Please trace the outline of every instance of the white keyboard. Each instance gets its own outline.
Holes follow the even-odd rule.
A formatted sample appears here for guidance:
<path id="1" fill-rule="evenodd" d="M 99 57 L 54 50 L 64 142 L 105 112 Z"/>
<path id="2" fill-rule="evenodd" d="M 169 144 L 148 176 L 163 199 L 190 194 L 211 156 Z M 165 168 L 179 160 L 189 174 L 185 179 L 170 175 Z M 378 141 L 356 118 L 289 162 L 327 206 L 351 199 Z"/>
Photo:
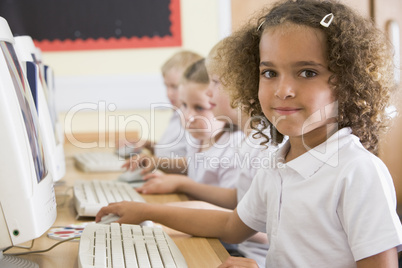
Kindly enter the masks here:
<path id="1" fill-rule="evenodd" d="M 74 200 L 77 213 L 79 217 L 86 216 L 94 217 L 102 207 L 107 205 L 112 202 L 129 201 L 145 202 L 141 195 L 132 188 L 128 183 L 116 181 L 102 180 L 79 180 L 74 182 Z"/>
<path id="2" fill-rule="evenodd" d="M 121 226 L 117 223 L 111 223 L 110 225 L 96 224 L 90 224 L 86 226 L 82 233 L 79 246 L 78 262 L 80 268 L 106 267 L 110 268 L 115 267 L 123 268 L 136 267 L 142 268 L 147 267 L 169 267 L 186 268 L 187 264 L 182 254 L 171 238 L 159 227 L 153 227 L 122 224 Z"/>
<path id="3" fill-rule="evenodd" d="M 107 172 L 126 171 L 122 166 L 126 161 L 125 159 L 115 154 L 106 152 L 87 152 L 74 155 L 75 163 L 78 168 L 86 172 Z"/>

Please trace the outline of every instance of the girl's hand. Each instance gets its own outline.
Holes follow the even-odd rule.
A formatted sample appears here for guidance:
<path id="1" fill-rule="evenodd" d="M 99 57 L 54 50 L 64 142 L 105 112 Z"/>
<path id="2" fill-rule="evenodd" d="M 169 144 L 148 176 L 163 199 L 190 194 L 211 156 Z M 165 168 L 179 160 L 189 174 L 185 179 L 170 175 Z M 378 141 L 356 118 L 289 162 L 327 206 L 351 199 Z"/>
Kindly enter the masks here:
<path id="1" fill-rule="evenodd" d="M 236 257 L 230 256 L 230 257 L 226 259 L 226 261 L 222 264 L 217 267 L 220 268 L 228 268 L 232 267 L 233 268 L 259 268 L 258 265 L 255 260 L 241 257 Z"/>
<path id="2" fill-rule="evenodd" d="M 143 194 L 163 194 L 174 193 L 178 192 L 179 185 L 190 179 L 186 176 L 182 175 L 168 175 L 162 174 L 155 172 L 156 173 L 147 174 L 144 178 L 144 180 L 148 179 L 148 181 L 142 186 L 136 189 L 139 192 Z"/>
<path id="3" fill-rule="evenodd" d="M 131 156 L 122 167 L 132 171 L 138 168 L 143 168 L 142 172 L 140 173 L 143 175 L 148 173 L 154 170 L 156 166 L 156 159 L 153 157 L 148 155 L 142 154 L 136 154 L 132 156 Z"/>
<path id="4" fill-rule="evenodd" d="M 159 170 L 155 170 L 151 172 L 147 174 L 146 173 L 143 177 L 143 180 L 147 180 L 151 179 L 158 178 L 166 176 L 167 175 L 163 172 Z"/>
<path id="5" fill-rule="evenodd" d="M 110 214 L 114 214 L 120 217 L 116 222 L 120 223 L 133 224 L 138 224 L 146 220 L 145 214 L 146 216 L 146 211 L 145 207 L 148 205 L 146 203 L 136 202 L 123 201 L 116 203 L 111 203 L 107 206 L 100 209 L 95 218 L 95 222 L 99 222 L 103 216 Z"/>

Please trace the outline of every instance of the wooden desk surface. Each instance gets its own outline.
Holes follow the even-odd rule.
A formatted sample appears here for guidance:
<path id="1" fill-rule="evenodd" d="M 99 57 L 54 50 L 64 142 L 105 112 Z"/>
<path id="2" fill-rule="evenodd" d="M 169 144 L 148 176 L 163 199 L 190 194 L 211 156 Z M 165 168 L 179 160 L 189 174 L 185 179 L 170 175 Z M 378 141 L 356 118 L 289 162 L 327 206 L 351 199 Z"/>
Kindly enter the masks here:
<path id="1" fill-rule="evenodd" d="M 65 144 L 66 166 L 66 176 L 55 187 L 58 214 L 54 226 L 63 226 L 85 222 L 85 220 L 77 220 L 72 197 L 73 192 L 72 187 L 76 179 L 116 179 L 119 173 L 85 173 L 75 168 L 74 163 L 73 155 L 78 152 L 84 150 L 77 148 L 68 142 Z M 189 267 L 194 268 L 216 267 L 224 261 L 229 255 L 220 242 L 216 239 L 210 239 L 190 236 L 186 234 L 164 227 L 165 230 L 172 238 L 181 251 L 186 260 Z M 45 253 L 24 255 L 19 257 L 31 260 L 36 263 L 42 268 L 51 268 L 58 267 L 63 268 L 78 267 L 78 242 L 66 242 Z M 170 194 L 172 195 L 142 195 L 147 202 L 156 203 L 160 203 L 173 202 L 187 200 L 186 196 L 182 195 Z M 30 250 L 39 250 L 46 249 L 59 241 L 48 238 L 46 233 L 34 241 L 34 247 Z M 25 250 L 12 248 L 7 253 L 24 251 Z M 26 243 L 22 245 L 28 245 L 31 243 Z"/>

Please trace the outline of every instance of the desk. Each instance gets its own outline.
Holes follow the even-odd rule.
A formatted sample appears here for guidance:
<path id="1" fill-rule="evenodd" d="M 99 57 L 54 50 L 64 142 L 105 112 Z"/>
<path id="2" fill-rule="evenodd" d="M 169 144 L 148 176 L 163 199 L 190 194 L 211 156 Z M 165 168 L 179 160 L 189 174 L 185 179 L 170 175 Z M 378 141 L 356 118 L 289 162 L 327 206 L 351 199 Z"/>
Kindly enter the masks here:
<path id="1" fill-rule="evenodd" d="M 72 197 L 72 187 L 76 179 L 116 179 L 119 173 L 85 173 L 75 168 L 73 156 L 74 154 L 84 150 L 76 147 L 66 141 L 65 147 L 66 163 L 66 176 L 55 187 L 58 214 L 54 226 L 63 226 L 71 224 L 76 224 L 84 222 L 83 220 L 77 220 Z M 190 236 L 186 234 L 164 227 L 165 230 L 172 238 L 181 251 L 186 260 L 189 267 L 194 268 L 216 267 L 224 261 L 229 255 L 220 242 L 216 239 L 210 239 Z M 36 263 L 42 268 L 51 268 L 58 267 L 63 268 L 78 267 L 78 242 L 66 242 L 45 253 L 19 256 L 22 258 L 28 259 Z M 170 194 L 172 195 L 145 195 L 143 196 L 146 201 L 152 203 L 160 203 L 173 202 L 187 200 L 186 196 L 182 195 Z M 46 233 L 36 240 L 32 250 L 38 250 L 47 249 L 58 241 L 49 239 Z M 14 248 L 6 252 L 8 253 L 24 251 L 24 250 Z M 107 151 L 112 149 L 101 149 Z M 89 149 L 92 150 L 100 150 L 98 149 Z M 28 242 L 23 245 L 28 245 Z"/>

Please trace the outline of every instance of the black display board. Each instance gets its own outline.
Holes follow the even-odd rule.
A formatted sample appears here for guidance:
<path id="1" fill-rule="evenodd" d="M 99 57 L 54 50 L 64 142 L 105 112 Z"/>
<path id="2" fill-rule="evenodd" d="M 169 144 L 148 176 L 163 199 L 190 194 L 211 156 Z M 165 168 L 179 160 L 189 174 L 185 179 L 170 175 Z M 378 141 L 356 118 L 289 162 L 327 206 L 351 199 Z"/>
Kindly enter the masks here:
<path id="1" fill-rule="evenodd" d="M 46 50 L 57 50 L 70 49 L 96 49 L 96 42 L 100 49 L 109 48 L 171 46 L 176 45 L 181 45 L 180 16 L 180 10 L 179 0 L 0 0 L 0 15 L 7 20 L 14 35 L 29 35 L 34 39 L 36 44 L 43 49 L 44 44 Z M 86 44 L 90 46 L 86 48 Z"/>

